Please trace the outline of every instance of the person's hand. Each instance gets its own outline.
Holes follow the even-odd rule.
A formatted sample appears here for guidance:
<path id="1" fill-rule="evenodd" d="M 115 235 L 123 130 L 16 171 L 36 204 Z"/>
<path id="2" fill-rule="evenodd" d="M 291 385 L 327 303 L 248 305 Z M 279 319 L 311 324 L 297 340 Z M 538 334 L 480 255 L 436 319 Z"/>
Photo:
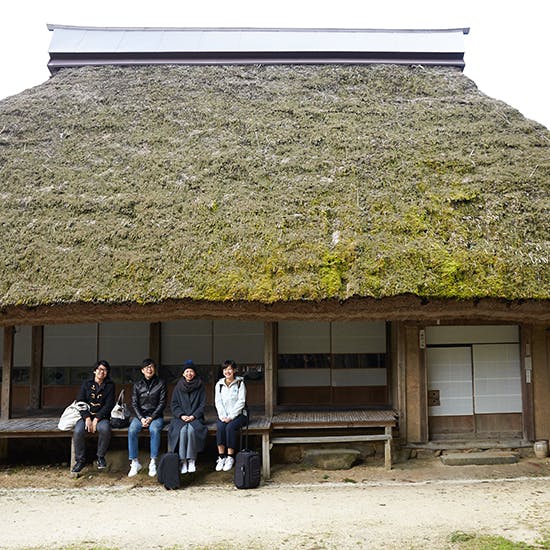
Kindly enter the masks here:
<path id="1" fill-rule="evenodd" d="M 87 417 L 85 420 L 85 430 L 91 433 L 94 433 L 92 432 L 93 428 L 93 425 L 91 417 Z"/>
<path id="2" fill-rule="evenodd" d="M 150 417 L 146 417 L 148 418 L 143 418 L 141 419 L 142 427 L 147 428 L 151 424 L 152 418 Z"/>
<path id="3" fill-rule="evenodd" d="M 223 421 L 221 422 L 228 423 L 232 420 L 228 417 L 225 417 L 221 419 Z"/>
<path id="4" fill-rule="evenodd" d="M 181 418 L 181 420 L 187 423 L 192 422 L 195 418 L 194 416 L 190 415 L 183 415 L 179 418 Z"/>
<path id="5" fill-rule="evenodd" d="M 96 433 L 97 430 L 98 418 L 94 418 L 92 422 L 92 426 L 91 433 Z"/>

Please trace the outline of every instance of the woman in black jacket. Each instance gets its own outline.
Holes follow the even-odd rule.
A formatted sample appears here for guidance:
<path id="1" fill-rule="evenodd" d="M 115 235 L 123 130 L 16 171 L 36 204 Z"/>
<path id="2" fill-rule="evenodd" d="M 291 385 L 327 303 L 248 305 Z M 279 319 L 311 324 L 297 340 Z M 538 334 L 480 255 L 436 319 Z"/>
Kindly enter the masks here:
<path id="1" fill-rule="evenodd" d="M 88 403 L 90 409 L 81 412 L 81 419 L 77 421 L 73 434 L 73 443 L 76 462 L 72 469 L 72 473 L 79 473 L 85 466 L 85 447 L 85 433 L 98 433 L 97 456 L 97 467 L 100 471 L 106 467 L 105 455 L 109 445 L 111 436 L 110 414 L 115 402 L 115 386 L 110 377 L 110 366 L 107 361 L 101 360 L 96 363 L 93 373 L 93 378 L 83 382 L 76 400 Z"/>
<path id="2" fill-rule="evenodd" d="M 166 398 L 167 392 L 165 382 L 158 377 L 156 363 L 149 358 L 143 361 L 141 370 L 143 377 L 134 384 L 132 394 L 132 403 L 136 416 L 132 419 L 128 431 L 128 446 L 130 463 L 130 470 L 127 477 L 133 477 L 140 471 L 142 467 L 138 459 L 138 433 L 144 428 L 150 431 L 150 459 L 148 471 L 149 476 L 154 477 L 157 473 L 157 461 L 161 439 L 161 431 L 164 425 L 163 412 L 166 405 Z"/>
<path id="3" fill-rule="evenodd" d="M 206 392 L 201 379 L 196 376 L 196 372 L 192 361 L 187 361 L 184 366 L 183 378 L 179 380 L 173 393 L 171 403 L 171 410 L 174 417 L 170 423 L 168 437 L 168 448 L 170 452 L 178 451 L 181 467 L 181 474 L 196 472 L 196 454 L 204 449 L 208 431 L 207 427 L 204 421 L 204 411 L 206 403 Z"/>

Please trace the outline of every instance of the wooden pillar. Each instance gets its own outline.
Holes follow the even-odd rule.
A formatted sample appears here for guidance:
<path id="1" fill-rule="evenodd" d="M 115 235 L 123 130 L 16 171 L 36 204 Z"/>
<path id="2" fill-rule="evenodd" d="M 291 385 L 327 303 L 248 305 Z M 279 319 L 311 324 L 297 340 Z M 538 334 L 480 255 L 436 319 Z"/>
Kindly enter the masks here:
<path id="1" fill-rule="evenodd" d="M 534 395 L 533 388 L 533 375 L 532 338 L 533 334 L 531 325 L 521 325 L 520 330 L 520 347 L 521 369 L 522 414 L 522 419 L 523 439 L 530 441 L 535 440 L 534 423 L 534 408 L 533 399 Z"/>
<path id="2" fill-rule="evenodd" d="M 530 348 L 532 364 L 532 375 L 534 418 L 534 434 L 533 439 L 537 440 L 542 439 L 550 440 L 550 327 L 540 326 L 534 326 L 531 333 L 532 336 Z"/>
<path id="3" fill-rule="evenodd" d="M 32 326 L 32 347 L 31 358 L 30 381 L 30 391 L 29 408 L 33 410 L 40 409 L 42 405 L 42 386 L 43 354 L 43 344 L 44 326 Z"/>
<path id="4" fill-rule="evenodd" d="M 406 343 L 404 326 L 402 322 L 394 322 L 392 325 L 391 335 L 392 345 L 392 367 L 396 374 L 392 379 L 392 399 L 393 407 L 397 409 L 398 417 L 399 432 L 401 437 L 406 441 L 407 427 L 407 404 L 406 371 Z"/>
<path id="5" fill-rule="evenodd" d="M 160 367 L 161 355 L 161 322 L 156 322 L 154 323 L 150 323 L 149 351 L 150 356 L 155 362 Z"/>
<path id="6" fill-rule="evenodd" d="M 425 354 L 423 349 L 421 350 L 419 344 L 419 327 L 415 325 L 407 325 L 404 327 L 405 335 L 405 351 L 406 371 L 405 375 L 406 391 L 407 427 L 406 440 L 410 443 L 424 443 L 428 441 L 428 419 L 427 396 L 427 376 L 425 362 Z"/>
<path id="7" fill-rule="evenodd" d="M 0 417 L 3 421 L 12 417 L 12 379 L 13 363 L 15 326 L 8 326 L 4 327 L 3 354 L 2 381 L 1 406 L 0 413 Z"/>
<path id="8" fill-rule="evenodd" d="M 264 378 L 265 400 L 265 413 L 268 418 L 272 418 L 276 402 L 277 376 L 277 322 L 264 322 Z"/>

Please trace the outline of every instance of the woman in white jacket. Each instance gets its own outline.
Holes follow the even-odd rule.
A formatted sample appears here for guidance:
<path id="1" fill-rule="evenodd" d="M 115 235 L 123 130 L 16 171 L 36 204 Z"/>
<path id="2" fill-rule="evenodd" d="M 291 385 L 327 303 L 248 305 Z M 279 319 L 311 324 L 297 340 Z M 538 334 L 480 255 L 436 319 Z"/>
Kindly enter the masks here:
<path id="1" fill-rule="evenodd" d="M 237 441 L 241 427 L 246 425 L 247 418 L 244 413 L 246 398 L 246 388 L 243 378 L 236 375 L 236 363 L 231 360 L 226 360 L 223 365 L 223 377 L 215 384 L 215 404 L 218 416 L 217 423 L 217 434 L 218 458 L 215 466 L 216 471 L 230 471 L 234 464 L 234 458 Z"/>

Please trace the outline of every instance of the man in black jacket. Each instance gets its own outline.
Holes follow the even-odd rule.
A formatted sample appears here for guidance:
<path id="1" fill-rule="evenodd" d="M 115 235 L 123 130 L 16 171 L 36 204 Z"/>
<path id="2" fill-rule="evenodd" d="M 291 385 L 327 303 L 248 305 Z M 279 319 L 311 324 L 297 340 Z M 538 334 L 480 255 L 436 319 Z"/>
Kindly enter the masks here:
<path id="1" fill-rule="evenodd" d="M 128 442 L 129 458 L 131 462 L 128 476 L 133 477 L 140 471 L 142 467 L 138 459 L 138 434 L 142 428 L 149 429 L 150 435 L 150 460 L 148 472 L 149 476 L 154 477 L 157 473 L 157 461 L 161 438 L 161 431 L 164 425 L 163 414 L 166 403 L 167 390 L 165 382 L 158 377 L 156 364 L 152 359 L 148 358 L 143 361 L 141 370 L 143 377 L 134 384 L 132 395 L 132 405 L 136 414 L 131 423 L 128 430 Z"/>
<path id="2" fill-rule="evenodd" d="M 92 378 L 83 382 L 76 400 L 88 403 L 90 409 L 81 412 L 82 418 L 76 423 L 73 434 L 73 443 L 76 462 L 72 469 L 72 473 L 78 473 L 85 467 L 86 451 L 85 438 L 86 432 L 98 435 L 97 454 L 97 468 L 101 470 L 106 468 L 105 455 L 109 445 L 111 436 L 110 414 L 115 402 L 115 386 L 110 377 L 110 364 L 102 359 L 95 364 Z"/>

